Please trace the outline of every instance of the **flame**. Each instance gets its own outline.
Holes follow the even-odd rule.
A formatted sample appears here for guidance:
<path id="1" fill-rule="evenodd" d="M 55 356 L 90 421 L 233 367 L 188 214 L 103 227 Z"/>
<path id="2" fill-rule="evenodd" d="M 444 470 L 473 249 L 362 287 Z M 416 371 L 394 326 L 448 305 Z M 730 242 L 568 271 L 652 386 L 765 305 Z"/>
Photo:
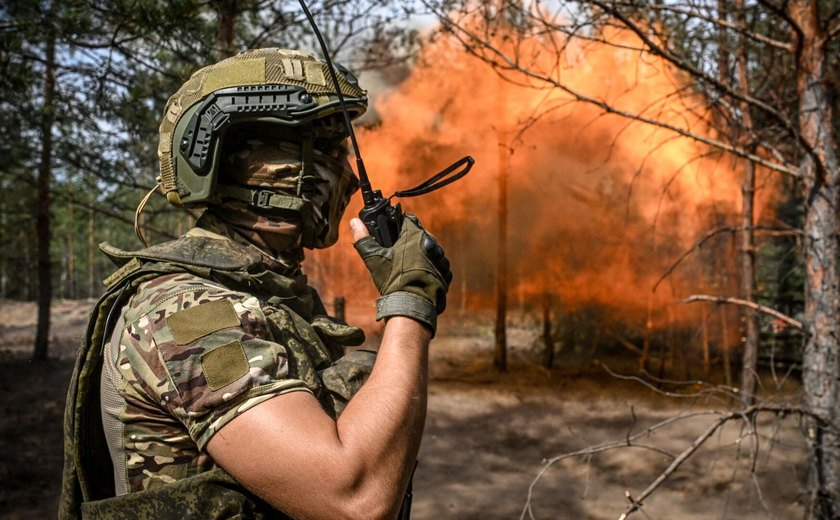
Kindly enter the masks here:
<path id="1" fill-rule="evenodd" d="M 386 194 L 412 186 L 467 153 L 477 159 L 473 172 L 456 184 L 421 198 L 403 200 L 404 209 L 419 214 L 425 226 L 441 240 L 451 258 L 456 279 L 449 300 L 463 306 L 490 306 L 494 300 L 498 182 L 499 172 L 506 167 L 508 179 L 508 277 L 511 295 L 537 306 L 541 294 L 554 294 L 567 311 L 594 306 L 608 311 L 610 318 L 640 324 L 698 316 L 704 309 L 673 306 L 675 298 L 694 292 L 733 293 L 735 280 L 731 263 L 707 254 L 686 263 L 654 294 L 651 289 L 672 262 L 706 232 L 723 224 L 736 225 L 740 202 L 738 162 L 674 132 L 611 114 L 592 104 L 577 102 L 559 88 L 523 84 L 522 76 L 512 72 L 500 73 L 441 38 L 427 46 L 409 77 L 392 90 L 374 95 L 373 104 L 381 120 L 376 126 L 359 134 L 372 183 Z M 684 78 L 668 64 L 612 44 L 571 45 L 561 59 L 559 76 L 569 88 L 624 111 L 643 115 L 713 137 L 704 98 L 691 93 Z M 376 296 L 346 234 L 334 251 L 319 255 L 321 274 L 343 273 L 339 281 L 322 277 L 321 287 L 331 294 L 353 294 L 355 298 L 372 300 Z M 556 66 L 557 56 L 540 50 L 538 42 L 526 42 L 518 51 L 534 58 L 530 66 L 545 70 Z M 617 31 L 608 35 L 613 43 L 638 46 L 635 36 Z M 347 213 L 355 215 L 361 204 L 357 199 Z"/>

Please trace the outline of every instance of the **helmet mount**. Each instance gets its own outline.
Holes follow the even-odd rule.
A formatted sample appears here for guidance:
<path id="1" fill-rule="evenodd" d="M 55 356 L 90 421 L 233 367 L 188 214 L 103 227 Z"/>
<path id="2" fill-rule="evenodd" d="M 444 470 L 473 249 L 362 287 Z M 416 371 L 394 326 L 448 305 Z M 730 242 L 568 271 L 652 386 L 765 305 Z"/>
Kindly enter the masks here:
<path id="1" fill-rule="evenodd" d="M 303 87 L 284 85 L 258 85 L 226 88 L 211 93 L 191 116 L 183 132 L 179 146 L 179 151 L 193 170 L 199 174 L 205 174 L 211 167 L 209 151 L 216 148 L 220 139 L 228 127 L 244 122 L 252 122 L 256 120 L 273 124 L 295 127 L 310 125 L 315 120 L 323 117 L 336 103 L 326 103 L 319 106 Z M 357 101 L 354 108 L 358 115 L 364 111 L 364 106 Z"/>

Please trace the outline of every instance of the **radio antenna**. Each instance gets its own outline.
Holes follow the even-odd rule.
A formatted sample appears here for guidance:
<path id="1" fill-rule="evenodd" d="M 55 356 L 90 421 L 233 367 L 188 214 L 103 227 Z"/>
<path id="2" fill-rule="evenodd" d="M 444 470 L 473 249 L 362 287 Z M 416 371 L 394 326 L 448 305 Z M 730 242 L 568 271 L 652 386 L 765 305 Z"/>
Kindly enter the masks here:
<path id="1" fill-rule="evenodd" d="M 363 198 L 364 203 L 367 205 L 374 203 L 376 198 L 371 186 L 360 151 L 353 127 L 338 80 L 333 63 L 324 40 L 319 30 L 311 13 L 303 0 L 298 0 L 308 21 L 311 26 L 320 46 L 323 55 L 328 67 L 330 75 L 336 90 L 341 110 L 350 138 L 355 157 L 359 179 L 359 185 Z"/>
<path id="2" fill-rule="evenodd" d="M 382 196 L 381 190 L 373 190 L 366 171 L 343 94 L 339 85 L 334 66 L 323 38 L 304 0 L 298 0 L 319 43 L 337 94 L 340 106 L 355 155 L 360 189 L 364 205 L 358 216 L 379 244 L 385 247 L 391 247 L 399 237 L 404 217 L 400 204 L 392 205 L 390 201 L 391 197 L 412 197 L 425 194 L 458 180 L 469 172 L 474 162 L 472 157 L 466 156 L 449 167 L 428 179 L 413 189 L 399 191 L 387 198 Z"/>

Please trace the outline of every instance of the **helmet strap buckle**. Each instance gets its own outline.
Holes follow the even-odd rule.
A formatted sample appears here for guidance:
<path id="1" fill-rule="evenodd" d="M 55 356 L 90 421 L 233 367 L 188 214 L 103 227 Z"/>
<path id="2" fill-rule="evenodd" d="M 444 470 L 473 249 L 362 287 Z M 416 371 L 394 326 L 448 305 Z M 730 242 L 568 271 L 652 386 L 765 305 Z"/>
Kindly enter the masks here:
<path id="1" fill-rule="evenodd" d="M 273 192 L 266 190 L 261 190 L 253 192 L 253 196 L 252 205 L 258 208 L 263 209 L 268 209 L 272 208 L 271 201 L 271 197 L 273 194 Z"/>

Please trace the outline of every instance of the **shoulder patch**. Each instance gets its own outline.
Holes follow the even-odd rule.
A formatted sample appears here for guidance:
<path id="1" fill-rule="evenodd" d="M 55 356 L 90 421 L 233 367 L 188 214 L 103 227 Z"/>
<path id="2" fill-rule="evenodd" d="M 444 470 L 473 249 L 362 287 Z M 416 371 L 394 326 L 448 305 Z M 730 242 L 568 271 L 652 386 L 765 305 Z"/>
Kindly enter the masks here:
<path id="1" fill-rule="evenodd" d="M 240 321 L 232 302 L 225 299 L 201 304 L 174 313 L 165 319 L 175 342 L 179 345 L 185 345 L 210 334 L 223 329 L 240 325 Z"/>
<path id="2" fill-rule="evenodd" d="M 250 367 L 241 342 L 236 340 L 203 353 L 200 357 L 203 372 L 209 388 L 214 391 L 224 387 L 236 381 L 248 373 Z"/>

